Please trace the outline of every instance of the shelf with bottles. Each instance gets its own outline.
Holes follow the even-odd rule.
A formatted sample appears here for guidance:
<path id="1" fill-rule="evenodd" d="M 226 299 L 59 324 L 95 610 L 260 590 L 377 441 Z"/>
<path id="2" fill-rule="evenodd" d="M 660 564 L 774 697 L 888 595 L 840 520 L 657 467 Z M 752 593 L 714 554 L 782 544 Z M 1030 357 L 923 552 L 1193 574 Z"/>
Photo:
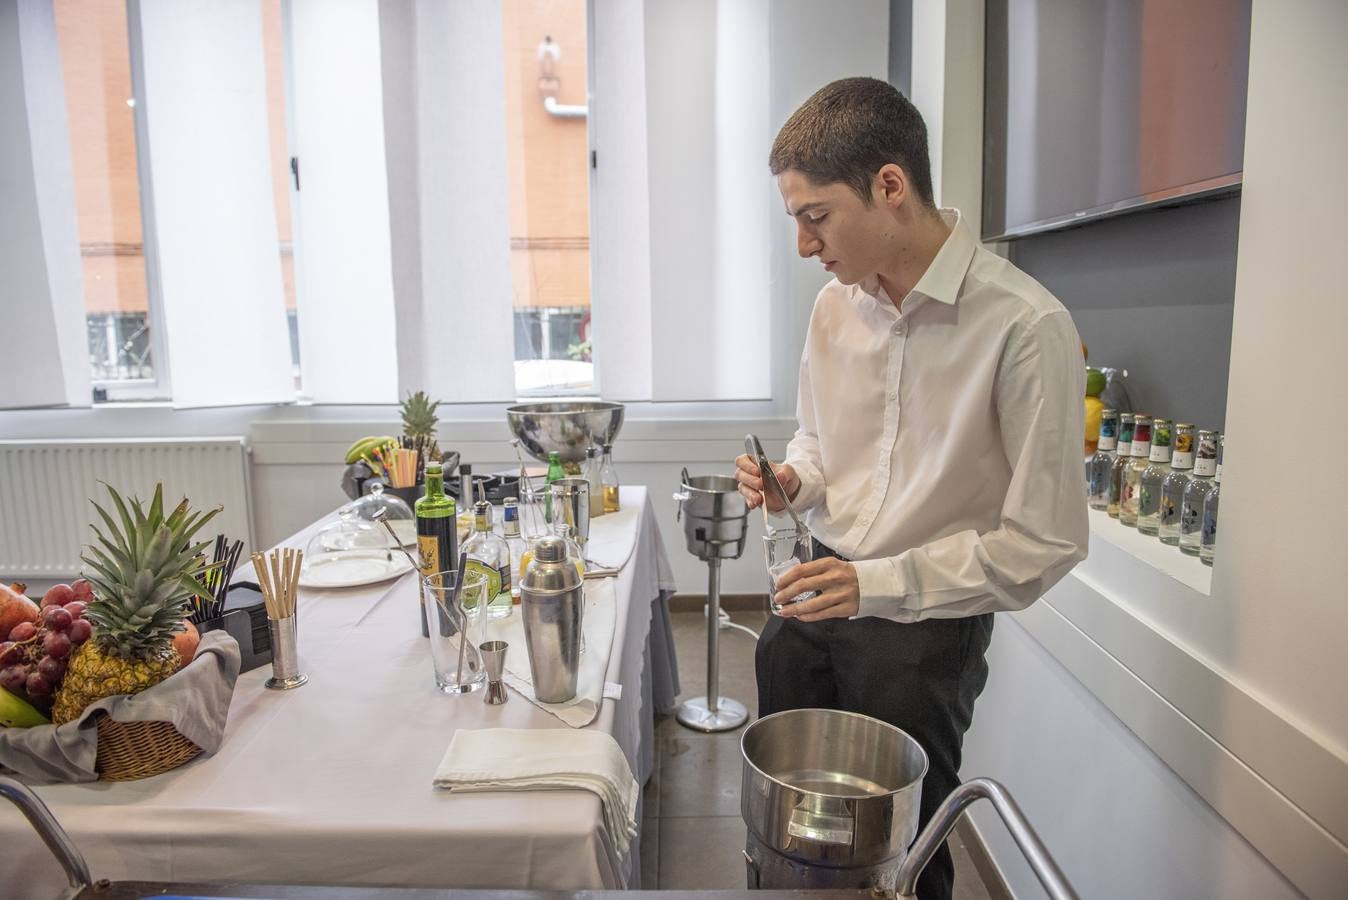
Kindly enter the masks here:
<path id="1" fill-rule="evenodd" d="M 1119 413 L 1104 409 L 1100 422 L 1098 449 L 1085 460 L 1087 501 L 1092 513 L 1092 531 L 1205 593 L 1210 590 L 1210 570 L 1215 556 L 1220 486 L 1222 437 L 1216 432 L 1141 414 Z"/>
<path id="2" fill-rule="evenodd" d="M 1089 517 L 1092 547 L 1091 557 L 1098 556 L 1096 542 L 1103 541 L 1156 570 L 1205 596 L 1211 596 L 1213 568 L 1202 563 L 1199 558 L 1182 554 L 1174 547 L 1163 544 L 1155 537 L 1143 534 L 1122 524 L 1104 511 L 1090 510 Z"/>

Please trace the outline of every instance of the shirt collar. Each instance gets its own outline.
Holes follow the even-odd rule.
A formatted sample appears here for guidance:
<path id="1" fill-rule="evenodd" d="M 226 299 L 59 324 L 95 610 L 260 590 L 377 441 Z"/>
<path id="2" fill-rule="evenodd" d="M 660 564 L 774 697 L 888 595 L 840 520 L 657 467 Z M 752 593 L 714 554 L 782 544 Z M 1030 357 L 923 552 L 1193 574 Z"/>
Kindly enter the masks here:
<path id="1" fill-rule="evenodd" d="M 952 208 L 940 208 L 939 213 L 943 222 L 952 230 L 931 263 L 912 290 L 912 294 L 919 294 L 949 305 L 954 304 L 969 268 L 976 248 L 976 244 L 959 210 Z M 877 278 L 872 276 L 859 283 L 861 290 L 877 299 L 884 293 Z"/>

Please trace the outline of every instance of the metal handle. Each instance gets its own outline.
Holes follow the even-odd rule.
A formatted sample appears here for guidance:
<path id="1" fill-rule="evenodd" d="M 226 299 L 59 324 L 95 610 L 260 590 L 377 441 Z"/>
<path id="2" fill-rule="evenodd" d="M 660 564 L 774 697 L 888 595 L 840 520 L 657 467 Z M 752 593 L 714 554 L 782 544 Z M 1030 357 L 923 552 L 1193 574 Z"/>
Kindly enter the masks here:
<path id="1" fill-rule="evenodd" d="M 785 511 L 792 521 L 798 532 L 808 534 L 808 529 L 793 507 L 791 500 L 777 478 L 771 462 L 768 458 L 759 439 L 753 434 L 747 434 L 745 440 L 746 450 L 754 457 L 765 487 L 773 492 L 782 503 Z M 766 516 L 766 490 L 764 508 Z"/>
<path id="2" fill-rule="evenodd" d="M 9 777 L 0 776 L 0 795 L 11 801 L 28 820 L 65 871 L 72 889 L 79 890 L 90 887 L 92 882 L 87 863 L 69 836 L 61 827 L 47 806 L 25 785 Z"/>
<path id="3" fill-rule="evenodd" d="M 944 843 L 959 817 L 967 807 L 981 798 L 989 799 L 1051 900 L 1078 900 L 1078 896 L 1017 804 L 1003 786 L 991 779 L 977 778 L 959 785 L 939 807 L 926 827 L 916 840 L 899 870 L 897 878 L 897 900 L 915 900 L 915 889 L 918 876 L 939 847 Z"/>
<path id="4" fill-rule="evenodd" d="M 672 495 L 672 498 L 679 503 L 676 512 L 676 522 L 680 522 L 684 503 L 691 499 L 690 495 L 686 492 L 677 492 Z"/>

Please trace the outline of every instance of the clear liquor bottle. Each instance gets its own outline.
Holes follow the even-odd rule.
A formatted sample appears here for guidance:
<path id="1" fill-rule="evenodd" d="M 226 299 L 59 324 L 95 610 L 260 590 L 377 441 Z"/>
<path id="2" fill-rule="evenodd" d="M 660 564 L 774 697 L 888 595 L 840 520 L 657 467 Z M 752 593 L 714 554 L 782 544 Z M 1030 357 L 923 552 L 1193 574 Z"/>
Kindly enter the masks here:
<path id="1" fill-rule="evenodd" d="M 615 513 L 620 511 L 620 483 L 612 461 L 612 444 L 604 444 L 603 449 L 603 458 L 601 470 L 601 481 L 603 490 L 604 513 Z"/>
<path id="2" fill-rule="evenodd" d="M 1122 492 L 1124 470 L 1130 462 L 1131 443 L 1134 429 L 1134 417 L 1132 413 L 1125 412 L 1120 414 L 1119 431 L 1115 456 L 1112 461 L 1109 477 L 1109 498 L 1107 508 L 1108 516 L 1115 518 L 1119 517 Z"/>
<path id="3" fill-rule="evenodd" d="M 496 619 L 508 617 L 512 611 L 511 551 L 505 539 L 494 533 L 492 526 L 492 507 L 485 499 L 475 505 L 474 530 L 462 547 L 467 556 L 467 572 L 482 574 L 486 580 L 487 616 Z M 465 599 L 464 607 L 470 611 L 476 607 L 476 600 Z"/>
<path id="4" fill-rule="evenodd" d="M 1130 448 L 1130 459 L 1123 471 L 1123 479 L 1120 503 L 1119 521 L 1126 526 L 1135 528 L 1137 524 L 1141 475 L 1149 463 L 1151 436 L 1151 417 L 1144 414 L 1135 414 L 1133 436 Z"/>
<path id="5" fill-rule="evenodd" d="M 1224 454 L 1224 435 L 1219 441 L 1216 471 L 1212 484 L 1204 497 L 1200 546 L 1200 561 L 1209 566 L 1214 564 L 1217 541 L 1219 500 L 1222 471 L 1222 458 Z"/>
<path id="6" fill-rule="evenodd" d="M 1152 439 L 1148 464 L 1139 477 L 1138 532 L 1151 536 L 1158 536 L 1159 529 L 1162 482 L 1170 470 L 1172 430 L 1170 420 L 1156 417 L 1152 424 Z"/>
<path id="7" fill-rule="evenodd" d="M 1097 450 L 1086 462 L 1087 496 L 1089 508 L 1099 510 L 1107 510 L 1109 504 L 1110 490 L 1110 476 L 1116 452 L 1119 415 L 1114 409 L 1104 409 L 1101 415 L 1101 422 Z"/>
<path id="8" fill-rule="evenodd" d="M 1174 430 L 1170 472 L 1166 475 L 1161 487 L 1160 515 L 1158 536 L 1162 543 L 1175 547 L 1180 543 L 1182 506 L 1184 492 L 1190 481 L 1194 460 L 1194 425 L 1187 423 L 1177 423 Z"/>
<path id="9" fill-rule="evenodd" d="M 512 603 L 517 606 L 520 602 L 520 589 L 523 557 L 529 548 L 521 533 L 518 501 L 514 498 L 505 498 L 503 502 L 503 537 L 510 551 L 510 579 Z"/>
<path id="10" fill-rule="evenodd" d="M 585 476 L 589 486 L 589 507 L 591 520 L 604 515 L 604 509 L 602 487 L 601 463 L 598 447 L 592 445 L 586 448 L 587 462 L 586 460 Z"/>
<path id="11" fill-rule="evenodd" d="M 1193 475 L 1185 487 L 1181 510 L 1179 547 L 1185 555 L 1200 556 L 1203 502 L 1215 476 L 1217 464 L 1217 432 L 1209 430 L 1199 430 Z"/>

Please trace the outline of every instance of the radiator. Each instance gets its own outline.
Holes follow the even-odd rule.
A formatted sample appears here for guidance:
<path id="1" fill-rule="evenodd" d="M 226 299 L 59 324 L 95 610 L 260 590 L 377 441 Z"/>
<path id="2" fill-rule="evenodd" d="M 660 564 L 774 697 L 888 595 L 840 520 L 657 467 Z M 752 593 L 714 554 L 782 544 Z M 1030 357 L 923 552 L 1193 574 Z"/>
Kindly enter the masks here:
<path id="1" fill-rule="evenodd" d="M 166 513 L 186 496 L 195 509 L 224 508 L 197 536 L 198 541 L 220 533 L 246 541 L 245 555 L 254 545 L 250 498 L 248 449 L 244 437 L 210 437 L 185 439 L 23 440 L 0 441 L 0 581 L 70 579 L 82 570 L 81 548 L 95 540 L 90 523 L 100 520 L 90 501 L 95 499 L 116 519 L 117 515 L 103 482 L 117 489 L 124 497 L 138 496 L 148 504 L 158 482 L 163 482 Z"/>

